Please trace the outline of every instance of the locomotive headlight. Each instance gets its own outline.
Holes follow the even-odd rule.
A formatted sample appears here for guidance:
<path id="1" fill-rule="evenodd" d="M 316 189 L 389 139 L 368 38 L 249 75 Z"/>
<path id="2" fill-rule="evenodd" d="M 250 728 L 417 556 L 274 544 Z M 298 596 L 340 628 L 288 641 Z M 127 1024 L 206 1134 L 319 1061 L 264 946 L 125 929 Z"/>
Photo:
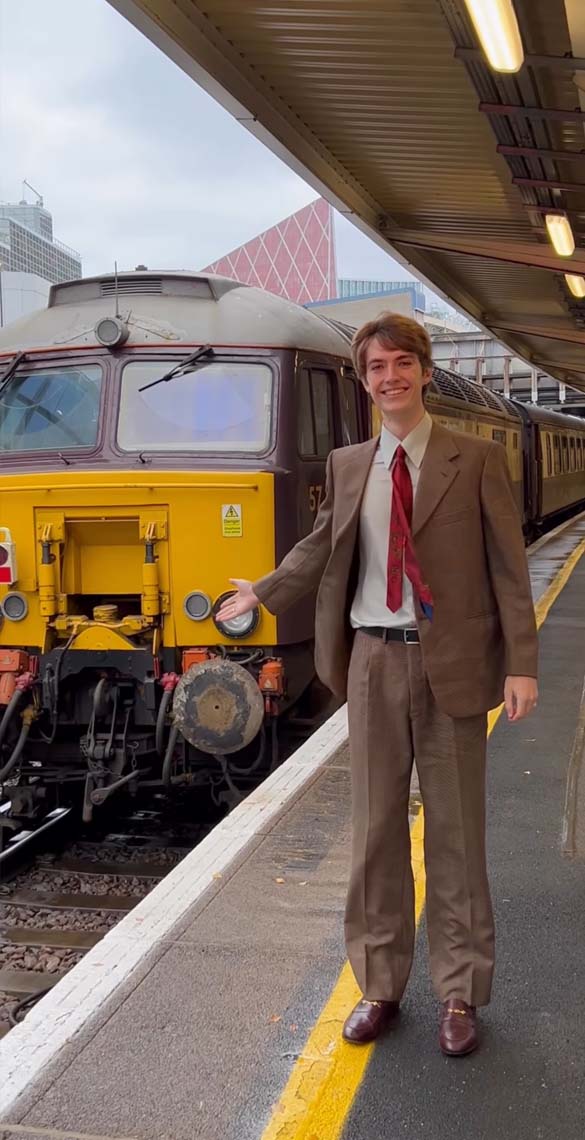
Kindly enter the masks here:
<path id="1" fill-rule="evenodd" d="M 97 341 L 105 347 L 111 348 L 118 347 L 124 343 L 128 338 L 130 330 L 127 324 L 118 317 L 107 317 L 98 321 L 95 326 L 94 331 Z"/>
<path id="2" fill-rule="evenodd" d="M 5 595 L 0 607 L 2 614 L 9 620 L 16 622 L 23 620 L 26 616 L 28 612 L 28 604 L 26 598 L 23 594 L 16 592 L 10 592 Z"/>
<path id="3" fill-rule="evenodd" d="M 259 610 L 256 608 L 243 615 L 220 622 L 216 619 L 215 615 L 219 610 L 224 601 L 233 595 L 234 591 L 228 591 L 220 596 L 216 601 L 213 607 L 213 620 L 218 630 L 226 636 L 235 639 L 239 639 L 247 637 L 257 628 L 260 618 Z"/>
<path id="4" fill-rule="evenodd" d="M 208 595 L 200 591 L 193 591 L 186 596 L 183 602 L 183 607 L 184 611 L 189 618 L 194 621 L 201 621 L 207 618 L 211 612 L 212 608 L 212 602 Z"/>

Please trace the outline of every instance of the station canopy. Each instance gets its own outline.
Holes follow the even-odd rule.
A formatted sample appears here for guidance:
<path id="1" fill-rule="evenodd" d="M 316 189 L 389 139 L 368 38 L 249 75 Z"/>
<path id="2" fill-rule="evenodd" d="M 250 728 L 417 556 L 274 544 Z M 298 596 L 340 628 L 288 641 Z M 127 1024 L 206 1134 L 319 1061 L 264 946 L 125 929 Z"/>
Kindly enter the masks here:
<path id="1" fill-rule="evenodd" d="M 585 0 L 514 0 L 526 61 L 515 75 L 496 74 L 488 65 L 475 37 L 464 0 L 155 0 L 109 0 L 117 8 L 280 157 L 380 245 L 516 353 L 557 378 L 585 391 L 585 301 L 573 298 L 564 274 L 585 275 Z M 544 218 L 549 210 L 566 212 L 577 244 L 572 257 L 558 257 L 548 239 Z"/>

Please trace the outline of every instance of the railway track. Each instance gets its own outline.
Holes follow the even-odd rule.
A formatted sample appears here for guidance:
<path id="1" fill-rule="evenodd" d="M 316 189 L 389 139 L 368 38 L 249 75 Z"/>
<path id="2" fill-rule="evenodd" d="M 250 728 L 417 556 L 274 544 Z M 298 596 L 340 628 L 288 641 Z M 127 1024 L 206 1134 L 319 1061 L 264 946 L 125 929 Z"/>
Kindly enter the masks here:
<path id="1" fill-rule="evenodd" d="M 33 828 L 11 833 L 0 825 L 4 845 L 0 850 L 0 1038 L 22 1019 L 31 1005 L 50 989 L 206 835 L 222 815 L 255 787 L 266 772 L 244 776 L 239 790 L 220 781 L 207 801 L 198 789 L 181 801 L 151 795 L 143 807 L 123 815 L 114 798 L 111 807 L 96 815 L 96 824 L 81 825 L 79 806 L 58 808 L 48 814 Z M 325 707 L 318 716 L 288 721 L 281 737 L 281 763 L 328 715 Z"/>
<path id="2" fill-rule="evenodd" d="M 0 1036 L 5 1035 L 26 1013 L 27 1009 L 58 981 L 198 843 L 208 829 L 209 824 L 193 823 L 169 828 L 160 811 L 137 811 L 130 816 L 116 821 L 115 829 L 103 835 L 70 839 L 59 852 L 39 851 L 31 858 L 24 836 L 19 845 L 19 857 L 28 865 L 14 874 L 10 881 L 0 884 Z M 43 834 L 54 841 L 54 832 L 49 827 Z M 43 842 L 37 835 L 36 844 Z"/>

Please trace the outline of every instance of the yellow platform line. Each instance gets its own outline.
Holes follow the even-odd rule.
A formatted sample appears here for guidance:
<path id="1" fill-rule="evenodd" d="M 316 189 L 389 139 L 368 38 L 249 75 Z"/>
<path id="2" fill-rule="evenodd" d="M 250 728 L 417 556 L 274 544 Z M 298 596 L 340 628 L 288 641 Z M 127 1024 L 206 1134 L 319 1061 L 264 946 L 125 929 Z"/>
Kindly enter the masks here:
<path id="1" fill-rule="evenodd" d="M 341 1031 L 345 1017 L 361 996 L 350 966 L 346 963 L 308 1039 L 262 1136 L 262 1140 L 338 1140 L 358 1089 L 372 1056 L 374 1045 L 353 1046 L 343 1041 Z M 411 829 L 411 857 L 415 887 L 415 920 L 418 927 L 424 906 L 426 890 L 423 847 L 424 829 L 424 815 L 421 807 Z M 585 538 L 574 550 L 535 606 L 536 623 L 539 629 L 585 551 Z M 503 704 L 489 713 L 487 731 L 490 736 L 504 708 Z"/>

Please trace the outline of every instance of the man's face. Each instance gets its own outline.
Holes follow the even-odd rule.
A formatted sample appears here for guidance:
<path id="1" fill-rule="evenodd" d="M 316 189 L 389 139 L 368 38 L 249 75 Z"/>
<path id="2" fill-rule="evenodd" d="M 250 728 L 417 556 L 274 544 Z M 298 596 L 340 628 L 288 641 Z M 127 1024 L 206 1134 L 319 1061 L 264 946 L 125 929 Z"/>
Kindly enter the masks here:
<path id="1" fill-rule="evenodd" d="M 423 389 L 431 379 L 431 368 L 423 369 L 419 357 L 414 353 L 397 348 L 386 347 L 376 336 L 368 345 L 366 356 L 366 370 L 365 385 L 375 405 L 383 418 L 399 417 L 404 418 L 413 416 L 416 411 L 423 411 Z"/>

